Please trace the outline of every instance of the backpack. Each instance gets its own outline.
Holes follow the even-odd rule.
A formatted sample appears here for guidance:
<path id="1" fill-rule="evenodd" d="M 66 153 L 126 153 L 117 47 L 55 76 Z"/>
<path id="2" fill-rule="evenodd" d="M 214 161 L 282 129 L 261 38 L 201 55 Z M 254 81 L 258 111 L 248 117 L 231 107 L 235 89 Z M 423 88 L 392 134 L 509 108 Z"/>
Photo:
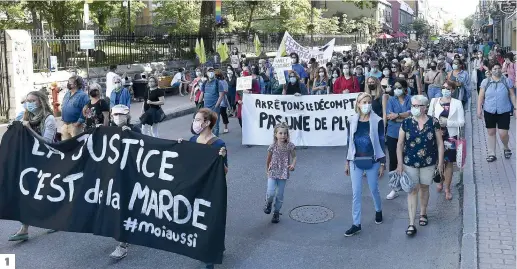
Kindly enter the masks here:
<path id="1" fill-rule="evenodd" d="M 492 79 L 488 79 L 488 82 L 485 88 L 485 91 L 488 90 L 489 86 L 494 83 L 497 85 L 498 83 L 502 81 L 503 84 L 509 92 L 510 88 L 508 85 L 505 77 L 501 77 L 501 80 L 497 82 L 492 81 Z"/>
<path id="2" fill-rule="evenodd" d="M 216 92 L 219 92 L 219 85 L 220 83 L 218 79 L 216 78 L 213 79 L 216 81 L 217 81 L 215 88 Z M 203 83 L 202 87 L 202 91 L 205 92 L 205 88 L 207 83 L 208 82 L 210 81 L 207 81 Z"/>

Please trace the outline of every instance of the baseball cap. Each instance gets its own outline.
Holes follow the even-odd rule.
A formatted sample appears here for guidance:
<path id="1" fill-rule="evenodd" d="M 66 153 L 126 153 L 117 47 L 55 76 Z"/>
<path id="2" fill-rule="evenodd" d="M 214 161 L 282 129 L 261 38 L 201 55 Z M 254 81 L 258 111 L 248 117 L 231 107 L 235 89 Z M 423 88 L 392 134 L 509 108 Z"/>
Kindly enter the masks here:
<path id="1" fill-rule="evenodd" d="M 214 71 L 214 68 L 213 67 L 209 67 L 208 66 L 207 71 Z"/>
<path id="2" fill-rule="evenodd" d="M 112 114 L 122 114 L 126 115 L 129 114 L 130 110 L 127 106 L 119 104 L 117 105 L 115 105 L 112 109 Z"/>

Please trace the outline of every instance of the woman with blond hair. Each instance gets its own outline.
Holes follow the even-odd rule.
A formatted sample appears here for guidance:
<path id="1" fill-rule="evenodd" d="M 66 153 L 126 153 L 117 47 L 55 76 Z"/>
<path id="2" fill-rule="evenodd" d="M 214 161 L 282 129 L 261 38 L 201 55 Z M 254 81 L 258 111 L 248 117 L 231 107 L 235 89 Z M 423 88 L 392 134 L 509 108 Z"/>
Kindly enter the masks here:
<path id="1" fill-rule="evenodd" d="M 348 136 L 347 135 L 348 145 L 347 159 L 345 166 L 345 174 L 351 177 L 353 193 L 353 203 L 352 208 L 353 224 L 351 228 L 345 232 L 345 236 L 351 236 L 361 231 L 361 214 L 362 182 L 363 174 L 366 174 L 366 176 L 375 207 L 375 224 L 382 224 L 382 216 L 381 199 L 378 186 L 378 180 L 384 173 L 386 160 L 384 150 L 384 124 L 382 118 L 375 113 L 371 113 L 373 97 L 368 93 L 360 93 L 357 99 L 355 110 L 357 114 L 352 116 L 349 121 Z"/>
<path id="2" fill-rule="evenodd" d="M 389 95 L 384 92 L 381 86 L 380 80 L 377 77 L 369 76 L 366 82 L 365 92 L 372 96 L 372 111 L 377 115 L 382 118 L 385 123 L 386 121 L 386 106 Z"/>
<path id="3" fill-rule="evenodd" d="M 53 143 L 55 140 L 57 129 L 56 121 L 53 115 L 53 112 L 46 95 L 39 91 L 32 91 L 27 96 L 25 102 L 25 112 L 22 119 L 22 124 L 48 143 Z M 28 229 L 30 225 L 22 224 L 21 228 L 14 234 L 9 237 L 9 241 L 25 241 L 29 239 Z M 54 232 L 54 230 L 49 230 L 49 232 Z"/>

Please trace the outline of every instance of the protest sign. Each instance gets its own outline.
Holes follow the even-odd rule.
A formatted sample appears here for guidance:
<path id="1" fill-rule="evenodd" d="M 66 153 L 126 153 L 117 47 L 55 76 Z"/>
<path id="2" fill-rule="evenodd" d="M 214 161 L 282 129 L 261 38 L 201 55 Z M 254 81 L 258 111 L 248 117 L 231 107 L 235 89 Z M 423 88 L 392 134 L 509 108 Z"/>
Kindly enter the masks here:
<path id="1" fill-rule="evenodd" d="M 275 70 L 279 69 L 288 70 L 292 70 L 292 65 L 291 58 L 289 57 L 277 57 L 279 58 L 274 58 L 273 62 L 273 66 Z"/>
<path id="2" fill-rule="evenodd" d="M 290 134 L 291 142 L 298 146 L 341 146 L 346 145 L 347 137 L 346 123 L 348 118 L 355 114 L 355 103 L 358 93 L 350 94 L 320 95 L 291 96 L 293 95 L 266 95 L 244 94 L 242 110 L 242 143 L 246 145 L 269 145 L 273 143 L 273 134 L 274 126 L 281 122 L 286 122 L 290 127 Z"/>
<path id="3" fill-rule="evenodd" d="M 418 42 L 413 40 L 409 40 L 408 43 L 408 48 L 412 50 L 417 51 L 419 48 L 419 44 Z"/>
<path id="4" fill-rule="evenodd" d="M 276 72 L 279 85 L 284 85 L 288 82 L 286 82 L 286 78 L 284 74 L 287 69 L 275 69 L 275 73 Z"/>
<path id="5" fill-rule="evenodd" d="M 4 135 L 0 147 L 0 201 L 0 219 L 15 220 L 33 226 L 69 232 L 88 233 L 113 238 L 119 241 L 150 247 L 180 254 L 209 263 L 221 263 L 224 249 L 227 202 L 227 193 L 223 159 L 218 154 L 218 149 L 205 145 L 188 142 L 177 142 L 154 138 L 130 131 L 123 131 L 117 127 L 101 127 L 60 143 L 47 144 L 20 123 L 16 121 Z"/>
<path id="6" fill-rule="evenodd" d="M 252 76 L 245 76 L 243 77 L 238 77 L 236 83 L 236 91 L 250 90 L 252 87 Z"/>
<path id="7" fill-rule="evenodd" d="M 239 55 L 231 55 L 230 59 L 231 61 L 231 66 L 235 69 L 239 68 L 239 66 L 240 60 Z"/>
<path id="8" fill-rule="evenodd" d="M 290 53 L 294 52 L 298 54 L 300 62 L 304 62 L 308 63 L 311 58 L 315 58 L 320 66 L 324 66 L 331 59 L 334 49 L 335 39 L 333 39 L 318 50 L 314 50 L 310 48 L 301 45 L 297 42 L 294 39 L 287 31 L 285 33 L 276 55 L 277 58 L 281 57 L 285 54 L 289 55 Z"/>

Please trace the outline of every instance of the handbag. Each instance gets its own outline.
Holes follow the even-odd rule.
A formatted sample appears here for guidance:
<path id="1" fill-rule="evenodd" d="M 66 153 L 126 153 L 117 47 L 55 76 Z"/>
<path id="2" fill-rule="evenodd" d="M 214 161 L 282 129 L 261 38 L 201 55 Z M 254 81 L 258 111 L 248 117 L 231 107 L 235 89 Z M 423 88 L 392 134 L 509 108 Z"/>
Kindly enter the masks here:
<path id="1" fill-rule="evenodd" d="M 456 163 L 457 167 L 461 169 L 464 168 L 467 153 L 466 140 L 463 136 L 461 131 L 461 127 L 459 127 L 459 134 L 457 139 L 452 138 L 448 139 L 455 144 L 456 152 Z"/>
<path id="2" fill-rule="evenodd" d="M 436 183 L 440 183 L 444 180 L 441 179 L 443 179 L 439 172 L 438 166 L 436 166 L 436 167 L 433 174 L 433 181 Z"/>
<path id="3" fill-rule="evenodd" d="M 355 157 L 354 160 L 354 164 L 360 169 L 364 170 L 368 170 L 372 168 L 375 162 L 374 158 L 373 156 L 369 156 L 367 157 Z"/>

